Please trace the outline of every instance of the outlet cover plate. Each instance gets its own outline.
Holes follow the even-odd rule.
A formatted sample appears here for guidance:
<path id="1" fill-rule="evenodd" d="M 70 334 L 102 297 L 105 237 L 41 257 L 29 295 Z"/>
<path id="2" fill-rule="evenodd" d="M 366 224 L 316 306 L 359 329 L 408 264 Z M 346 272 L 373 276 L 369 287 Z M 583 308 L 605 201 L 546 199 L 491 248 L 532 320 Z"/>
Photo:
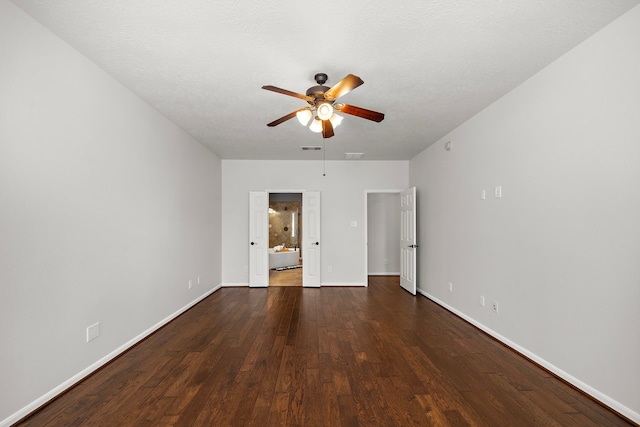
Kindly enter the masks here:
<path id="1" fill-rule="evenodd" d="M 86 328 L 86 341 L 89 342 L 99 337 L 100 333 L 100 323 L 98 322 Z"/>

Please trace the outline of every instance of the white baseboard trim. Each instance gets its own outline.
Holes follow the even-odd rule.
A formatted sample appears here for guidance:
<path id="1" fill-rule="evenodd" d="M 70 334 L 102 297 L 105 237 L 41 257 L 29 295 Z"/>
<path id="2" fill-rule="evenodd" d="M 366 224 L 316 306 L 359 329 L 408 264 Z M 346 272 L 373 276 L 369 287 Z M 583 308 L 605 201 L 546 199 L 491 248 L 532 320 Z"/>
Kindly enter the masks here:
<path id="1" fill-rule="evenodd" d="M 364 287 L 368 286 L 364 283 L 360 282 L 323 282 L 320 287 Z"/>
<path id="2" fill-rule="evenodd" d="M 0 422 L 0 427 L 7 427 L 23 418 L 80 381 L 103 366 L 148 336 L 180 315 L 216 291 L 221 288 L 220 284 L 165 318 L 97 361 L 53 389 L 42 396 Z"/>
<path id="3" fill-rule="evenodd" d="M 307 288 L 332 287 L 366 287 L 367 285 L 366 283 L 358 282 L 324 282 L 320 285 L 314 286 L 303 286 Z M 269 286 L 251 286 L 247 283 L 227 283 L 219 286 L 224 288 L 233 287 L 241 287 L 262 288 L 266 288 Z M 380 275 L 396 275 L 393 273 L 380 273 Z"/>
<path id="4" fill-rule="evenodd" d="M 605 405 L 636 423 L 640 424 L 640 414 L 627 407 L 564 371 L 523 347 L 515 343 L 472 318 L 454 308 L 430 294 L 418 289 L 418 293 L 422 295 L 478 328 L 517 352 L 525 356 L 541 366 Z"/>
<path id="5" fill-rule="evenodd" d="M 324 282 L 320 285 L 314 286 L 303 286 L 307 288 L 332 287 L 366 287 L 367 285 L 361 282 Z M 247 283 L 227 283 L 220 286 L 224 288 L 233 287 L 247 287 L 259 289 L 268 287 L 267 285 L 263 286 L 251 286 Z M 392 275 L 389 273 L 385 273 L 385 275 Z"/>
<path id="6" fill-rule="evenodd" d="M 370 276 L 400 276 L 400 272 L 371 272 L 367 274 Z"/>

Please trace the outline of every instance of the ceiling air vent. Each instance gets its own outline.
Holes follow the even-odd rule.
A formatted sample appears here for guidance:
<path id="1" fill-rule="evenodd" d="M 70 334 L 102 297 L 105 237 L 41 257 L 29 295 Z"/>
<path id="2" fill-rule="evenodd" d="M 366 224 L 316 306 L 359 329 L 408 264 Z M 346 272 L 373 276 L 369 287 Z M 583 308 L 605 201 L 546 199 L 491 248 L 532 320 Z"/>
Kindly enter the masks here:
<path id="1" fill-rule="evenodd" d="M 320 146 L 301 146 L 300 148 L 304 151 L 318 151 L 322 149 L 322 147 Z"/>
<path id="2" fill-rule="evenodd" d="M 359 160 L 363 158 L 364 154 L 365 153 L 345 153 L 345 159 L 348 160 Z"/>

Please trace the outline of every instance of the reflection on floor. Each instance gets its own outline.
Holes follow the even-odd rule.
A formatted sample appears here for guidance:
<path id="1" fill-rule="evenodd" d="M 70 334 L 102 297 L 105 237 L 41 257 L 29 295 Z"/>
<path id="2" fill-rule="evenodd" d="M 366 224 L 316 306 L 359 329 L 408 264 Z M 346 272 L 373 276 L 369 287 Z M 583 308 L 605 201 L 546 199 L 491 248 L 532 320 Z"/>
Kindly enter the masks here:
<path id="1" fill-rule="evenodd" d="M 295 269 L 285 270 L 281 271 L 269 270 L 269 286 L 302 286 L 302 268 L 297 268 Z"/>

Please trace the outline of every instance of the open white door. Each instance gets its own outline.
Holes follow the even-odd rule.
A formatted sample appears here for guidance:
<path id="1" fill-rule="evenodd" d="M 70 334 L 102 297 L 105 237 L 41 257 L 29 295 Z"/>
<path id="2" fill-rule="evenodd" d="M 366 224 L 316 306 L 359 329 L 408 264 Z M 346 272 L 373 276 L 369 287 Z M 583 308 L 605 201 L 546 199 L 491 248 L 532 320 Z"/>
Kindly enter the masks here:
<path id="1" fill-rule="evenodd" d="M 320 275 L 321 271 L 320 264 L 320 191 L 307 191 L 303 193 L 303 219 L 302 246 L 303 268 L 303 287 L 320 287 Z"/>
<path id="2" fill-rule="evenodd" d="M 250 192 L 249 235 L 249 287 L 264 287 L 268 286 L 269 277 L 268 258 L 269 235 L 268 232 L 268 207 L 269 201 L 268 192 Z"/>
<path id="3" fill-rule="evenodd" d="M 401 225 L 400 248 L 401 254 L 400 279 L 400 283 L 403 288 L 412 294 L 416 296 L 416 261 L 417 255 L 416 250 L 418 246 L 416 240 L 416 188 L 412 187 L 401 192 Z"/>

